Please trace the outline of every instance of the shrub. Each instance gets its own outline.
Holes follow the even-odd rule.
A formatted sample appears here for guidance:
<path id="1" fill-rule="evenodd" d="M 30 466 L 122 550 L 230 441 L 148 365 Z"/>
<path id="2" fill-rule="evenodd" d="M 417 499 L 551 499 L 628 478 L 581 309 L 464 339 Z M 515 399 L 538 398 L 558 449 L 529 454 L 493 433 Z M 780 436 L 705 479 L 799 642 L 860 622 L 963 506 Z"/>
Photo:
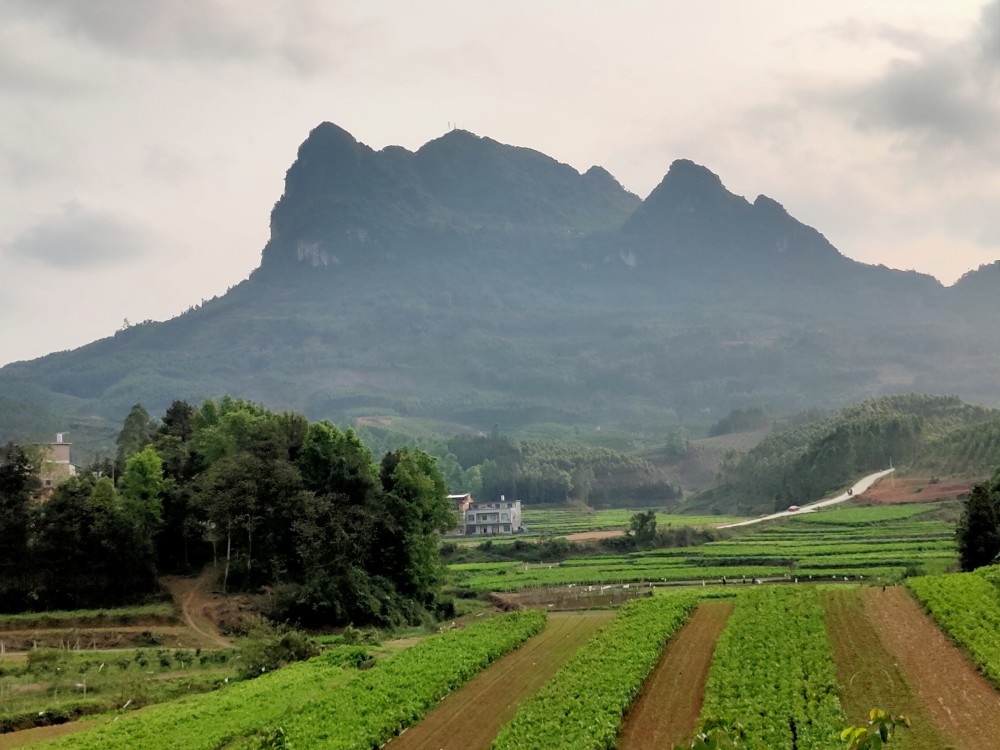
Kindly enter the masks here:
<path id="1" fill-rule="evenodd" d="M 248 640 L 240 652 L 241 663 L 237 671 L 241 678 L 249 679 L 279 668 L 287 664 L 307 659 L 319 654 L 318 644 L 306 635 L 285 625 L 277 625 L 261 620 L 250 628 Z"/>

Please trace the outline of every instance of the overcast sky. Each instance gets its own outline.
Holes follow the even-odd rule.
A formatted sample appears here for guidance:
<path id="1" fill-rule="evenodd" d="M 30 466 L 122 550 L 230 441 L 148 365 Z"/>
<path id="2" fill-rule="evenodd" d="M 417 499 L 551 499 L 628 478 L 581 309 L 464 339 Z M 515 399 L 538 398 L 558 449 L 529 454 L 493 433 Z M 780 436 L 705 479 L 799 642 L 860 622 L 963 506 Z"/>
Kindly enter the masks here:
<path id="1" fill-rule="evenodd" d="M 453 124 L 508 144 L 535 148 L 583 172 L 594 163 L 606 168 L 628 189 L 645 198 L 677 158 L 691 158 L 717 173 L 729 189 L 748 198 L 767 193 L 853 259 L 930 273 L 949 285 L 963 273 L 1000 257 L 1000 0 L 842 0 L 831 4 L 792 0 L 626 0 L 507 0 L 503 3 L 387 0 L 348 3 L 325 0 L 0 0 L 0 363 L 32 358 L 108 336 L 128 321 L 164 320 L 240 282 L 256 267 L 268 235 L 269 214 L 300 143 L 318 122 L 332 120 L 375 149 L 395 144 L 414 150 Z"/>

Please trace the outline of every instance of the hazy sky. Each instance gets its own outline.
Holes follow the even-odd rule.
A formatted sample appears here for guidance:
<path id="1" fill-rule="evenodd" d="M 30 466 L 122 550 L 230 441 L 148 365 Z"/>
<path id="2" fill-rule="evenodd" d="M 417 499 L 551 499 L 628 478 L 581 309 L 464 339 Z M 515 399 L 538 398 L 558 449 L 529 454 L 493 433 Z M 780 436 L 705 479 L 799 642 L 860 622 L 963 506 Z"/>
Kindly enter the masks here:
<path id="1" fill-rule="evenodd" d="M 502 3 L 387 0 L 348 3 L 319 0 L 0 0 L 0 364 L 78 346 L 111 334 L 125 321 L 165 320 L 243 280 L 257 265 L 268 234 L 269 215 L 300 143 L 321 120 L 333 121 L 375 149 L 396 143 L 412 150 L 447 131 L 449 123 L 505 143 L 534 148 L 583 171 L 595 163 L 608 169 L 625 187 L 645 198 L 676 158 L 691 158 L 718 173 L 728 189 L 752 199 L 763 192 L 827 236 L 844 254 L 862 261 L 930 273 L 947 283 L 1000 255 L 1000 0 L 841 0 L 835 4 L 790 0 L 624 0 L 507 0 Z"/>

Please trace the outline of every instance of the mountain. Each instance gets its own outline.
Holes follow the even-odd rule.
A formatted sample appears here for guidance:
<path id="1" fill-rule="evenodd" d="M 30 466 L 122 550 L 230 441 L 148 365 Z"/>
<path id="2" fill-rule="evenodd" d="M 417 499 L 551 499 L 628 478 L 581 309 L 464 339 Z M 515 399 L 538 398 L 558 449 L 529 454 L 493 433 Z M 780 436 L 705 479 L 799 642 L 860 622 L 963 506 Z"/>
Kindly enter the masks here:
<path id="1" fill-rule="evenodd" d="M 228 293 L 169 321 L 137 325 L 87 346 L 0 368 L 0 393 L 7 401 L 37 408 L 48 431 L 53 420 L 74 420 L 74 442 L 97 446 L 97 423 L 119 422 L 135 402 L 157 415 L 176 397 L 194 401 L 227 393 L 342 423 L 360 417 L 448 423 L 444 431 L 543 428 L 549 423 L 656 437 L 676 423 L 711 424 L 734 408 L 765 405 L 778 415 L 814 406 L 836 407 L 865 397 L 908 392 L 949 393 L 979 403 L 1000 403 L 994 321 L 1000 304 L 998 267 L 986 267 L 947 289 L 929 276 L 854 262 L 766 195 L 751 201 L 727 191 L 718 175 L 688 160 L 677 160 L 645 201 L 630 193 L 600 166 L 581 173 L 541 153 L 454 129 L 413 152 L 394 146 L 374 151 L 334 124 L 323 123 L 302 143 L 271 216 L 271 234 L 258 269 Z M 0 409 L 0 439 L 38 439 L 20 409 Z"/>

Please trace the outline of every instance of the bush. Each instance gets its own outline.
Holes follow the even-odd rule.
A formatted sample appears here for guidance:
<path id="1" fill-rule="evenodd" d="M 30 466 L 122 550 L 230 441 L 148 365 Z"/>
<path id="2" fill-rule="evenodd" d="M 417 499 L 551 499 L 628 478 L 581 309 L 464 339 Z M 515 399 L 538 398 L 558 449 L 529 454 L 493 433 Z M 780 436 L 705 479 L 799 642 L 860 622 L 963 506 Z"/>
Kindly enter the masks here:
<path id="1" fill-rule="evenodd" d="M 32 673 L 43 673 L 55 671 L 62 664 L 62 654 L 59 649 L 43 648 L 35 648 L 28 652 L 27 660 L 28 662 L 28 671 Z"/>
<path id="2" fill-rule="evenodd" d="M 244 679 L 250 679 L 268 671 L 272 671 L 292 662 L 301 661 L 318 655 L 320 651 L 317 643 L 305 634 L 284 625 L 276 625 L 262 620 L 250 628 L 248 640 L 240 652 L 240 664 L 237 671 L 239 676 Z"/>

